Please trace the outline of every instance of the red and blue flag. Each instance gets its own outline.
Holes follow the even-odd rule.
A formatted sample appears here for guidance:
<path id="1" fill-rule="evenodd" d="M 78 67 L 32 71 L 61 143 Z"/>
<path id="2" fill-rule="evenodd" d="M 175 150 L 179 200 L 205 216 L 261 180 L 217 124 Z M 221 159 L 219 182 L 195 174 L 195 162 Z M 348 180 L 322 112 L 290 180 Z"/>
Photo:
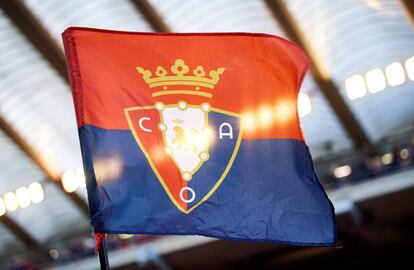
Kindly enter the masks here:
<path id="1" fill-rule="evenodd" d="M 297 95 L 308 64 L 307 58 L 301 49 L 292 43 L 277 36 L 245 33 L 199 33 L 179 34 L 137 33 L 81 28 L 68 28 L 63 36 L 75 106 L 84 167 L 86 174 L 91 223 L 96 233 L 149 234 L 196 234 L 228 239 L 267 241 L 301 245 L 335 245 L 335 225 L 333 208 L 315 175 L 310 155 L 302 135 L 297 109 Z"/>

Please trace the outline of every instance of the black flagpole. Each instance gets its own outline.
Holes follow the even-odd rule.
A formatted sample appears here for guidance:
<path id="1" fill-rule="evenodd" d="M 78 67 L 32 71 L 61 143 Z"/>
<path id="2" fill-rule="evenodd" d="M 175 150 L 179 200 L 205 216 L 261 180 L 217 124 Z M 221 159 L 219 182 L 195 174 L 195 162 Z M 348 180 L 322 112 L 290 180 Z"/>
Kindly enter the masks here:
<path id="1" fill-rule="evenodd" d="M 99 258 L 100 262 L 101 270 L 110 270 L 109 265 L 107 253 L 105 240 L 102 240 L 101 245 L 99 251 Z"/>
<path id="2" fill-rule="evenodd" d="M 106 236 L 105 234 L 97 233 L 98 234 L 93 234 L 95 235 L 96 247 L 96 251 L 98 251 L 100 264 L 101 270 L 110 270 L 108 259 L 108 257 L 106 247 L 106 243 L 105 238 L 106 240 Z"/>

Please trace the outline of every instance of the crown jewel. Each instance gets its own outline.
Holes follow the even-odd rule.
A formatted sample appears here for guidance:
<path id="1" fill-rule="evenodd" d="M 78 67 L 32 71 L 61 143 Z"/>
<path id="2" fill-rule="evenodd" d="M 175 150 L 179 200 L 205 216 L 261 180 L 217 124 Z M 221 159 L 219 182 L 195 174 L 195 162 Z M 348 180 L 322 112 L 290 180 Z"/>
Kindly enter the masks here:
<path id="1" fill-rule="evenodd" d="M 174 65 L 170 68 L 173 75 L 168 75 L 168 72 L 161 66 L 157 66 L 154 78 L 151 71 L 137 66 L 137 70 L 143 77 L 144 81 L 148 84 L 150 88 L 161 86 L 163 86 L 163 91 L 156 92 L 152 94 L 153 97 L 162 95 L 175 94 L 187 94 L 211 97 L 211 93 L 200 91 L 200 87 L 203 87 L 213 89 L 220 79 L 220 75 L 224 72 L 225 68 L 221 67 L 216 70 L 211 70 L 209 73 L 209 77 L 205 77 L 206 72 L 202 66 L 198 66 L 192 71 L 192 75 L 189 73 L 190 69 L 182 59 L 176 59 Z M 195 90 L 167 90 L 169 86 L 195 86 Z"/>

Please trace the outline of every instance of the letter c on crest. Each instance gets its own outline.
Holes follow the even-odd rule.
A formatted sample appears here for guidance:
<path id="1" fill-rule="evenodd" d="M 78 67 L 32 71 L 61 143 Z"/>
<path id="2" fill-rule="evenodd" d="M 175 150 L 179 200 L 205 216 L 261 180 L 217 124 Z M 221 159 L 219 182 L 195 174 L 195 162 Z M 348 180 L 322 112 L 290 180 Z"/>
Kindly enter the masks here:
<path id="1" fill-rule="evenodd" d="M 143 122 L 146 121 L 152 120 L 148 117 L 141 117 L 138 122 L 139 127 L 144 131 L 146 132 L 150 132 L 148 133 L 152 132 L 152 129 L 146 128 L 143 126 Z"/>

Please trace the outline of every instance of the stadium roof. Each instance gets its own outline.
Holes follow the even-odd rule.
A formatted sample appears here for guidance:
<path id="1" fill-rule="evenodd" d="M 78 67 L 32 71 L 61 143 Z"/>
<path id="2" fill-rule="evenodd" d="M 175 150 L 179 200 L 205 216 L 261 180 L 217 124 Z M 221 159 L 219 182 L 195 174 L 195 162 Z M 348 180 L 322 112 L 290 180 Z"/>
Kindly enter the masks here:
<path id="1" fill-rule="evenodd" d="M 68 26 L 79 26 L 136 31 L 207 32 L 262 32 L 284 36 L 298 43 L 307 51 L 312 63 L 301 89 L 306 107 L 301 120 L 305 137 L 315 160 L 325 155 L 327 147 L 335 153 L 351 149 L 364 150 L 400 132 L 402 127 L 413 128 L 414 105 L 414 35 L 408 8 L 404 9 L 402 5 L 411 1 L 363 0 L 323 0 L 249 1 L 227 0 L 200 1 L 156 0 L 128 0 L 54 1 L 26 0 L 22 1 L 0 1 L 0 197 L 0 222 L 0 255 L 29 246 L 40 246 L 60 238 L 89 231 L 86 203 L 86 192 L 82 184 L 81 158 L 74 112 L 64 59 L 61 34 Z M 78 181 L 76 188 L 71 181 Z"/>

